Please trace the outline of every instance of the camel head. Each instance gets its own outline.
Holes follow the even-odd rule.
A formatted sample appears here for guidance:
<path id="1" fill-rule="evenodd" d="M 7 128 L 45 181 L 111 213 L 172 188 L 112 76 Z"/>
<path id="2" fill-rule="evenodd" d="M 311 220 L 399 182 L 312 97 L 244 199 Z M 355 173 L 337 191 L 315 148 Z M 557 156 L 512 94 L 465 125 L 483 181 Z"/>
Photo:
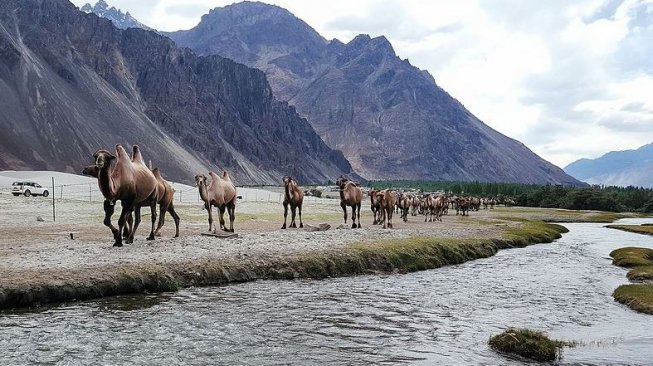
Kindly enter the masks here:
<path id="1" fill-rule="evenodd" d="M 293 180 L 294 179 L 290 176 L 284 176 L 282 179 L 283 184 L 286 185 L 290 184 Z"/>
<path id="2" fill-rule="evenodd" d="M 197 175 L 195 177 L 196 186 L 201 188 L 202 187 L 206 187 L 207 185 L 207 177 L 201 174 Z"/>
<path id="3" fill-rule="evenodd" d="M 95 166 L 99 169 L 103 169 L 108 168 L 111 164 L 112 161 L 116 159 L 116 157 L 106 150 L 99 150 L 95 152 L 93 156 L 95 160 Z"/>
<path id="4" fill-rule="evenodd" d="M 349 179 L 343 176 L 341 176 L 337 179 L 336 184 L 337 185 L 342 189 L 344 186 L 349 180 Z"/>
<path id="5" fill-rule="evenodd" d="M 90 176 L 96 178 L 98 178 L 100 169 L 95 165 L 91 165 L 86 167 L 82 170 L 82 174 L 86 176 Z"/>

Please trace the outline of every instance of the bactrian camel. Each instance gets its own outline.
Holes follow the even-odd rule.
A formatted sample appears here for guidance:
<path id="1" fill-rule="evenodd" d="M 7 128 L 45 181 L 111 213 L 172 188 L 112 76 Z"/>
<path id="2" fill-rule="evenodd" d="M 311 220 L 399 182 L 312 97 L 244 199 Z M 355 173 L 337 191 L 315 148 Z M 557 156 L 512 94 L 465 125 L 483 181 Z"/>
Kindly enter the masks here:
<path id="1" fill-rule="evenodd" d="M 175 210 L 173 201 L 175 191 L 173 187 L 161 176 L 159 168 L 151 169 L 158 183 L 157 196 L 157 202 L 159 205 L 159 219 L 157 227 L 155 231 L 155 236 L 160 236 L 160 232 L 165 222 L 166 211 L 174 218 L 175 225 L 175 237 L 179 237 L 179 225 L 180 219 Z M 110 219 L 114 212 L 115 202 L 116 201 L 105 199 L 104 207 L 105 211 L 105 225 L 112 227 Z M 82 174 L 98 178 L 100 169 L 95 165 L 84 167 Z M 123 238 L 127 239 L 133 228 L 133 216 L 128 213 L 127 220 L 127 224 L 123 233 Z M 97 153 L 107 153 L 106 150 L 101 150 Z"/>
<path id="2" fill-rule="evenodd" d="M 352 228 L 361 228 L 360 219 L 360 211 L 363 194 L 361 189 L 357 185 L 357 184 L 347 178 L 340 176 L 336 182 L 339 187 L 340 191 L 341 206 L 343 211 L 345 224 L 347 223 L 347 206 L 352 207 Z M 355 224 L 357 220 L 359 224 Z"/>
<path id="3" fill-rule="evenodd" d="M 290 228 L 297 228 L 295 221 L 296 211 L 298 209 L 300 223 L 299 227 L 303 229 L 302 216 L 302 208 L 304 193 L 293 178 L 289 176 L 284 176 L 282 180 L 285 187 L 285 191 L 283 203 L 284 211 L 284 221 L 282 229 L 286 229 L 286 225 L 288 210 L 288 206 L 290 206 L 291 212 L 291 219 Z"/>
<path id="4" fill-rule="evenodd" d="M 208 172 L 211 179 L 210 183 L 207 182 L 207 177 L 203 175 L 196 175 L 195 179 L 201 199 L 205 202 L 205 207 L 208 211 L 209 233 L 213 227 L 212 206 L 218 207 L 219 213 L 220 228 L 228 232 L 234 232 L 233 224 L 235 219 L 236 189 L 227 172 L 223 170 L 223 176 L 219 177 L 215 172 Z M 229 211 L 230 227 L 228 230 L 225 225 L 224 214 L 225 210 Z M 216 227 L 213 232 L 218 232 Z"/>
<path id="5" fill-rule="evenodd" d="M 124 232 L 127 216 L 134 211 L 135 220 L 134 225 L 125 243 L 133 243 L 134 236 L 140 223 L 140 208 L 145 205 L 150 206 L 152 214 L 152 228 L 148 240 L 154 240 L 154 231 L 157 215 L 156 210 L 158 187 L 158 183 L 154 175 L 145 164 L 138 146 L 133 145 L 133 162 L 121 145 L 117 143 L 115 156 L 104 150 L 97 151 L 94 156 L 98 170 L 98 181 L 99 187 L 105 199 L 105 225 L 111 228 L 115 241 L 114 246 L 122 246 L 122 232 Z M 122 208 L 117 229 L 111 224 L 110 219 L 113 209 L 113 205 L 120 199 Z M 115 166 L 111 168 L 112 160 L 116 160 Z"/>
<path id="6" fill-rule="evenodd" d="M 397 201 L 397 197 L 395 193 L 388 189 L 387 189 L 376 192 L 376 196 L 377 196 L 380 203 L 382 215 L 383 228 L 393 228 L 392 219 Z"/>
<path id="7" fill-rule="evenodd" d="M 379 199 L 376 193 L 380 191 L 372 188 L 369 192 L 370 200 L 370 207 L 373 214 L 373 225 L 376 225 L 381 223 L 382 214 L 381 209 L 381 207 Z"/>

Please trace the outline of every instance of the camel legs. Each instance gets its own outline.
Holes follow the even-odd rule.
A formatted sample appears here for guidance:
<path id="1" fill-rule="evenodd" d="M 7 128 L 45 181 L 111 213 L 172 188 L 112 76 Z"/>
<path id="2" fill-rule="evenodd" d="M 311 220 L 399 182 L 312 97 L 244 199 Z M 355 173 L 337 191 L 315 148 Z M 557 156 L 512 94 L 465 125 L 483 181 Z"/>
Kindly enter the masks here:
<path id="1" fill-rule="evenodd" d="M 296 215 L 296 211 L 297 207 L 293 205 L 291 205 L 291 216 L 292 214 L 291 221 L 291 227 L 293 228 L 297 228 L 296 222 L 295 221 Z"/>
<path id="2" fill-rule="evenodd" d="M 357 228 L 356 223 L 356 205 L 353 205 L 351 206 L 352 210 L 352 228 Z"/>
<path id="3" fill-rule="evenodd" d="M 154 199 L 150 205 L 151 213 L 151 231 L 148 237 L 147 236 L 147 240 L 154 240 L 155 238 L 155 229 L 157 217 L 157 203 Z M 164 213 L 165 215 L 165 210 Z"/>
<path id="4" fill-rule="evenodd" d="M 281 229 L 286 229 L 286 225 L 288 210 L 288 203 L 286 202 L 283 203 L 284 211 L 284 221 L 283 225 Z"/>
<path id="5" fill-rule="evenodd" d="M 347 208 L 345 202 L 341 202 L 341 207 L 343 211 L 344 217 L 344 222 L 346 225 L 347 221 Z M 355 217 L 354 215 L 353 220 Z"/>
<path id="6" fill-rule="evenodd" d="M 157 227 L 154 233 L 155 236 L 161 236 L 160 231 L 163 226 L 165 222 L 165 215 L 168 210 L 169 210 L 169 206 L 162 204 L 160 205 L 159 206 L 159 219 Z"/>
<path id="7" fill-rule="evenodd" d="M 115 240 L 117 240 L 120 235 L 120 231 L 115 227 L 113 226 L 111 222 L 111 218 L 115 210 L 115 203 L 109 200 L 105 200 L 104 203 L 104 208 L 105 214 L 104 225 L 110 228 L 111 230 Z"/>
<path id="8" fill-rule="evenodd" d="M 173 218 L 173 219 L 175 223 L 176 231 L 174 238 L 179 237 L 179 232 L 180 218 L 176 212 L 176 211 L 173 204 L 171 202 L 167 210 Z"/>
<path id="9" fill-rule="evenodd" d="M 298 227 L 303 228 L 302 215 L 302 204 L 301 204 L 298 206 L 300 226 Z"/>
<path id="10" fill-rule="evenodd" d="M 122 233 L 125 226 L 127 215 L 131 213 L 133 209 L 133 199 L 123 199 L 121 202 L 122 209 L 118 223 L 118 231 L 114 235 L 115 242 L 114 246 L 120 247 L 123 246 L 122 241 L 121 233 Z M 141 220 L 137 217 L 137 221 Z M 132 234 L 133 232 L 136 230 L 132 230 Z"/>
<path id="11" fill-rule="evenodd" d="M 213 227 L 212 207 L 212 205 L 210 204 L 205 204 L 205 208 L 207 209 L 208 213 L 208 219 L 209 227 L 208 231 L 211 232 Z"/>
<path id="12" fill-rule="evenodd" d="M 225 230 L 223 231 L 228 231 L 226 228 L 225 224 L 224 215 L 226 208 L 226 206 L 224 205 L 218 207 L 219 213 L 219 219 L 220 229 Z"/>
<path id="13" fill-rule="evenodd" d="M 227 209 L 230 221 L 230 229 L 227 231 L 231 232 L 234 232 L 234 228 L 233 226 L 235 219 L 235 201 L 227 205 Z M 225 229 L 226 231 L 226 226 Z"/>
<path id="14" fill-rule="evenodd" d="M 141 207 L 137 205 L 132 205 L 132 209 L 135 217 L 134 220 L 134 226 L 130 233 L 129 238 L 124 242 L 128 244 L 129 244 L 133 243 L 136 231 L 141 221 Z"/>
<path id="15" fill-rule="evenodd" d="M 361 204 L 360 201 L 357 205 L 357 212 L 358 224 L 358 228 L 361 228 L 360 217 Z"/>

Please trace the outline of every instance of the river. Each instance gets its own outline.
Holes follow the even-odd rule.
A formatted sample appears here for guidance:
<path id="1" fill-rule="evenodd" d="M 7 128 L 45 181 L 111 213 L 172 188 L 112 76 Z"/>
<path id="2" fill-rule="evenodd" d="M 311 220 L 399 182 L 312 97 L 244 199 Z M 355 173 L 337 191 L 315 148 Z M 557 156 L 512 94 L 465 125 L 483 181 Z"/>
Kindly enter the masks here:
<path id="1" fill-rule="evenodd" d="M 555 338 L 584 342 L 582 346 L 565 350 L 560 364 L 653 364 L 653 317 L 635 312 L 613 301 L 611 293 L 619 285 L 627 282 L 624 269 L 612 265 L 608 255 L 611 250 L 625 246 L 653 246 L 653 237 L 607 229 L 601 224 L 565 224 L 571 231 L 554 243 L 501 251 L 493 257 L 438 269 L 406 274 L 364 276 L 323 280 L 263 281 L 220 287 L 187 289 L 171 294 L 128 296 L 47 307 L 34 311 L 0 312 L 0 365 L 45 364 L 254 364 L 426 364 L 523 364 L 518 360 L 495 353 L 486 346 L 488 338 L 509 326 L 525 327 L 543 330 Z M 627 219 L 619 223 L 639 223 L 643 220 Z"/>

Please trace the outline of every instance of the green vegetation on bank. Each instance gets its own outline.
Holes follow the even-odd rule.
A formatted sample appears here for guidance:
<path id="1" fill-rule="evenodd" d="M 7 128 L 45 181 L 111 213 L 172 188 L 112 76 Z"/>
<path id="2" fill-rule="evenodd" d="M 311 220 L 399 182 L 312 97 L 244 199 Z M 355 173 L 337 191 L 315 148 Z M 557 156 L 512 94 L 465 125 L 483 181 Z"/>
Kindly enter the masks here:
<path id="1" fill-rule="evenodd" d="M 562 226 L 536 221 L 528 221 L 515 228 L 508 228 L 503 238 L 453 239 L 434 237 L 411 237 L 353 244 L 343 249 L 319 250 L 303 254 L 290 254 L 258 258 L 242 258 L 229 260 L 209 259 L 170 263 L 113 266 L 101 269 L 93 268 L 73 270 L 51 276 L 40 277 L 36 280 L 26 279 L 0 288 L 0 308 L 28 307 L 36 304 L 88 299 L 134 293 L 175 291 L 182 287 L 218 285 L 264 279 L 326 278 L 383 272 L 388 273 L 417 271 L 465 262 L 494 255 L 497 250 L 553 241 L 566 231 Z"/>
<path id="2" fill-rule="evenodd" d="M 539 361 L 552 361 L 560 358 L 563 347 L 573 347 L 577 343 L 550 339 L 542 332 L 527 329 L 510 327 L 500 334 L 492 336 L 489 340 L 489 345 L 495 350 L 506 353 L 514 354 L 534 360 Z"/>
<path id="3" fill-rule="evenodd" d="M 609 228 L 616 229 L 624 231 L 636 233 L 640 234 L 653 235 L 653 226 L 649 225 L 608 225 L 607 227 Z"/>
<path id="4" fill-rule="evenodd" d="M 653 284 L 629 284 L 620 286 L 612 293 L 615 300 L 627 306 L 636 311 L 653 315 Z"/>
<path id="5" fill-rule="evenodd" d="M 613 264 L 621 267 L 632 268 L 627 274 L 629 280 L 635 282 L 648 282 L 653 280 L 653 249 L 648 248 L 626 247 L 612 251 L 610 255 L 613 259 Z M 615 300 L 629 307 L 634 310 L 644 313 L 653 314 L 653 284 L 647 283 L 643 284 L 633 284 L 623 285 L 619 287 L 612 293 Z"/>
<path id="6" fill-rule="evenodd" d="M 613 264 L 621 267 L 632 268 L 627 274 L 628 279 L 634 282 L 641 282 L 653 280 L 653 249 L 633 247 L 625 247 L 613 251 L 609 254 L 613 259 Z"/>
<path id="7" fill-rule="evenodd" d="M 618 212 L 653 212 L 653 189 L 633 187 L 570 187 L 547 185 L 533 185 L 510 183 L 469 182 L 410 181 L 371 181 L 370 186 L 380 188 L 404 188 L 415 189 L 427 192 L 443 191 L 458 195 L 462 194 L 493 197 L 509 197 L 515 200 L 516 205 L 528 207 L 559 208 L 577 210 L 594 210 Z"/>

